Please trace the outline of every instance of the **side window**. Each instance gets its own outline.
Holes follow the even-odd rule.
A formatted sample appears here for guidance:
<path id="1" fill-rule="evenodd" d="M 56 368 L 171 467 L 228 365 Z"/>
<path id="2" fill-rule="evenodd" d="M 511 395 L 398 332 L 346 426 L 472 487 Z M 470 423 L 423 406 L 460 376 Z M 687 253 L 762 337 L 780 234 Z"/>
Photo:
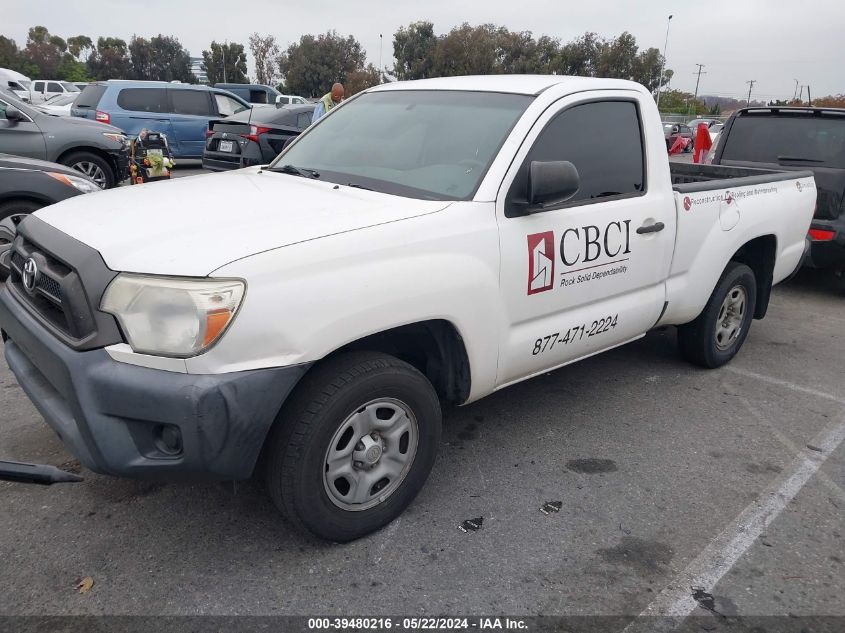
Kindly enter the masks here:
<path id="1" fill-rule="evenodd" d="M 43 92 L 44 88 L 44 83 L 46 82 L 41 81 L 37 81 L 33 83 L 32 88 L 33 92 Z"/>
<path id="2" fill-rule="evenodd" d="M 159 113 L 166 112 L 166 91 L 162 88 L 126 88 L 121 90 L 117 98 L 117 102 L 118 106 L 125 110 L 133 111 Z"/>
<path id="3" fill-rule="evenodd" d="M 249 102 L 254 103 L 263 104 L 267 104 L 267 95 L 266 91 L 262 90 L 249 90 Z"/>
<path id="4" fill-rule="evenodd" d="M 297 127 L 300 129 L 305 129 L 310 126 L 312 120 L 313 114 L 308 112 L 304 112 L 297 115 Z"/>
<path id="5" fill-rule="evenodd" d="M 220 93 L 215 93 L 214 96 L 218 111 L 221 116 L 228 116 L 246 109 L 240 103 L 228 96 Z"/>
<path id="6" fill-rule="evenodd" d="M 7 105 L 4 101 L 0 101 L 0 120 L 5 120 L 6 118 L 6 111 Z"/>
<path id="7" fill-rule="evenodd" d="M 62 93 L 65 91 L 60 84 L 56 82 L 48 82 L 47 91 L 53 93 Z"/>
<path id="8" fill-rule="evenodd" d="M 172 106 L 172 112 L 178 114 L 204 116 L 212 116 L 211 106 L 207 91 L 201 90 L 184 89 L 182 90 L 170 90 L 170 95 Z"/>
<path id="9" fill-rule="evenodd" d="M 506 201 L 506 209 L 510 209 L 527 199 L 528 172 L 531 161 L 571 161 L 579 172 L 580 188 L 567 204 L 623 195 L 642 194 L 645 190 L 644 155 L 641 123 L 636 103 L 629 101 L 607 101 L 581 104 L 568 108 L 551 120 L 537 138 L 513 182 Z"/>

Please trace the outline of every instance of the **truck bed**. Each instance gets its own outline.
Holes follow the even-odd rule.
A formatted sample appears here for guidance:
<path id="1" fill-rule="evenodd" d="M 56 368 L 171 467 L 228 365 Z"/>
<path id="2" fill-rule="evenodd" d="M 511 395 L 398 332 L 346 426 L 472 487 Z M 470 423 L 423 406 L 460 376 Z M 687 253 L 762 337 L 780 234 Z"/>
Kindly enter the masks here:
<path id="1" fill-rule="evenodd" d="M 793 171 L 700 164 L 679 163 L 670 161 L 670 171 L 673 189 L 680 193 L 692 193 L 729 187 L 747 186 L 810 177 L 814 174 L 810 171 Z"/>

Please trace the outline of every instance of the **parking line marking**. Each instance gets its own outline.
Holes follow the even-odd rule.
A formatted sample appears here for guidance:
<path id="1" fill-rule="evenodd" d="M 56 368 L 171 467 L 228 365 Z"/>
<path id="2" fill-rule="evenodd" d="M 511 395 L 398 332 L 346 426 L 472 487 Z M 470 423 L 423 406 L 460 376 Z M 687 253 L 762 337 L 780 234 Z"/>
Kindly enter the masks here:
<path id="1" fill-rule="evenodd" d="M 838 420 L 829 425 L 810 442 L 821 452 L 803 449 L 783 472 L 717 536 L 702 551 L 680 574 L 673 578 L 648 606 L 624 629 L 623 633 L 670 631 L 678 627 L 699 605 L 693 598 L 691 587 L 703 587 L 705 591 L 712 593 L 713 588 L 753 544 L 763 531 L 786 507 L 845 439 L 845 414 L 841 414 Z"/>
<path id="2" fill-rule="evenodd" d="M 768 420 L 757 407 L 754 407 L 747 399 L 740 397 L 739 399 L 756 419 L 768 427 L 772 434 L 788 449 L 795 455 L 801 454 L 802 450 Z M 822 483 L 845 504 L 845 490 L 830 478 L 823 470 L 819 469 L 816 476 Z"/>
<path id="3" fill-rule="evenodd" d="M 722 368 L 725 370 L 740 375 L 784 387 L 816 397 L 826 399 L 845 405 L 845 400 L 832 394 L 806 387 L 784 380 L 756 373 L 736 366 L 729 365 Z"/>

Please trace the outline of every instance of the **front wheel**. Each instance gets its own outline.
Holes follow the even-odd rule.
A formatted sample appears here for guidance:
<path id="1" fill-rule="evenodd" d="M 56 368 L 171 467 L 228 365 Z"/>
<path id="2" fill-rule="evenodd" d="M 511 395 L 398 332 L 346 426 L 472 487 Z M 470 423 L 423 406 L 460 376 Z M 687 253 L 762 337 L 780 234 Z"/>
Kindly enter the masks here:
<path id="1" fill-rule="evenodd" d="M 112 188 L 116 183 L 116 179 L 114 171 L 112 167 L 107 160 L 98 155 L 91 152 L 83 151 L 75 152 L 61 159 L 61 163 L 85 175 L 95 182 L 102 189 Z"/>
<path id="2" fill-rule="evenodd" d="M 430 382 L 415 368 L 396 358 L 381 353 L 357 352 L 337 356 L 312 370 L 297 388 L 270 437 L 266 449 L 268 490 L 275 504 L 293 525 L 324 539 L 341 542 L 353 540 L 380 528 L 401 514 L 421 489 L 434 463 L 441 435 L 441 412 L 438 398 Z"/>
<path id="3" fill-rule="evenodd" d="M 693 322 L 678 327 L 678 341 L 681 354 L 686 360 L 706 368 L 714 368 L 722 366 L 731 360 L 739 350 L 747 337 L 755 309 L 757 292 L 755 275 L 747 265 L 730 261 L 701 314 Z"/>

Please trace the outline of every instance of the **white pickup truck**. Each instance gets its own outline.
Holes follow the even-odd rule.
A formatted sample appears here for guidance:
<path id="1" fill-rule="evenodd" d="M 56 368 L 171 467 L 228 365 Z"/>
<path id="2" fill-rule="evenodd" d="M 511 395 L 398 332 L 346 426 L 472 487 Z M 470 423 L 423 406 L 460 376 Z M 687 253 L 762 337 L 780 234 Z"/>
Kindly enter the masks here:
<path id="1" fill-rule="evenodd" d="M 348 541 L 378 528 L 399 515 L 421 489 L 434 463 L 441 435 L 441 403 L 467 404 L 509 385 L 640 338 L 657 326 L 676 325 L 682 356 L 711 369 L 728 362 L 743 344 L 753 319 L 765 316 L 771 288 L 799 267 L 816 198 L 813 174 L 669 164 L 655 101 L 642 86 L 626 81 L 549 76 L 455 77 L 381 85 L 350 99 L 300 136 L 269 166 L 109 191 L 63 201 L 22 221 L 12 249 L 10 278 L 0 294 L 0 321 L 8 364 L 45 419 L 86 467 L 103 474 L 162 479 L 193 477 L 250 478 L 260 464 L 274 502 L 295 525 L 328 540 Z"/>

